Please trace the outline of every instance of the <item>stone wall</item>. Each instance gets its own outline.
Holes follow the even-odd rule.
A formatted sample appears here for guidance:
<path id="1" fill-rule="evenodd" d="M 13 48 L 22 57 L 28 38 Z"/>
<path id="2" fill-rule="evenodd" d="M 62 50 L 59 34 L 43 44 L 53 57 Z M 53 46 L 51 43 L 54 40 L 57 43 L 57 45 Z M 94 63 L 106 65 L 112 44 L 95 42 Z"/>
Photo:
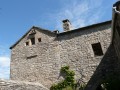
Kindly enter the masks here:
<path id="1" fill-rule="evenodd" d="M 113 45 L 111 44 L 108 48 L 103 58 L 102 58 L 100 63 L 99 64 L 91 77 L 91 78 L 87 84 L 86 88 L 84 89 L 87 90 L 96 90 L 96 88 L 102 84 L 103 84 L 104 81 L 107 81 L 105 80 L 114 76 L 114 79 L 116 76 L 119 80 L 120 76 L 119 78 L 120 74 L 120 61 L 118 59 Z"/>
<path id="2" fill-rule="evenodd" d="M 59 62 L 54 60 L 57 58 L 56 53 L 56 44 L 53 43 L 54 37 L 55 39 L 54 34 L 50 35 L 52 34 L 48 32 L 48 33 L 44 31 L 40 31 L 40 32 L 36 30 L 36 37 L 39 36 L 41 37 L 41 42 L 39 43 L 34 44 L 36 45 L 25 46 L 25 42 L 29 39 L 28 38 L 29 33 L 12 49 L 11 54 L 11 62 L 10 75 L 10 79 L 14 80 L 18 80 L 34 82 L 39 82 L 45 85 L 51 84 L 53 83 L 52 80 L 48 80 L 53 78 L 52 77 L 53 76 L 54 76 L 54 72 L 53 70 L 55 65 L 52 64 L 57 63 Z M 47 78 L 50 77 L 51 77 L 51 78 Z M 50 71 L 51 73 L 49 73 Z M 49 74 L 53 74 L 51 75 Z"/>
<path id="3" fill-rule="evenodd" d="M 43 38 L 42 42 L 35 44 L 37 45 L 28 46 L 24 46 L 27 36 L 20 41 L 12 50 L 11 65 L 11 74 L 10 76 L 12 80 L 18 80 L 35 82 L 39 82 L 49 88 L 52 84 L 57 82 L 63 79 L 60 73 L 60 68 L 65 65 L 69 65 L 71 69 L 75 71 L 76 77 L 75 75 L 76 80 L 82 78 L 85 83 L 87 83 L 90 79 L 97 67 L 100 63 L 103 57 L 103 55 L 101 56 L 95 56 L 91 45 L 92 44 L 100 42 L 102 47 L 103 53 L 104 54 L 105 54 L 110 44 L 111 40 L 110 41 L 111 35 L 111 23 L 106 23 L 104 24 L 95 26 L 84 29 L 84 28 L 77 31 L 71 31 L 63 33 L 58 34 L 57 37 L 50 35 L 46 33 L 40 32 L 41 38 Z M 47 37 L 49 38 L 45 39 L 43 39 Z"/>
<path id="4" fill-rule="evenodd" d="M 92 44 L 100 42 L 102 47 L 103 53 L 105 54 L 110 44 L 111 39 L 110 41 L 111 33 L 110 24 L 106 25 L 100 26 L 99 27 L 89 28 L 85 30 L 79 32 L 67 34 L 65 35 L 60 35 L 58 40 L 59 40 L 60 55 L 61 65 L 69 65 L 71 68 L 72 69 L 76 72 L 76 78 L 78 79 L 82 77 L 84 82 L 88 82 L 88 80 L 89 80 L 91 76 L 94 72 L 101 61 L 102 57 L 103 59 L 103 55 L 101 56 L 95 56 L 91 45 Z"/>
<path id="5" fill-rule="evenodd" d="M 19 81 L 7 80 L 0 80 L 0 90 L 50 90 L 48 89 L 42 85 L 38 83 L 24 82 Z"/>

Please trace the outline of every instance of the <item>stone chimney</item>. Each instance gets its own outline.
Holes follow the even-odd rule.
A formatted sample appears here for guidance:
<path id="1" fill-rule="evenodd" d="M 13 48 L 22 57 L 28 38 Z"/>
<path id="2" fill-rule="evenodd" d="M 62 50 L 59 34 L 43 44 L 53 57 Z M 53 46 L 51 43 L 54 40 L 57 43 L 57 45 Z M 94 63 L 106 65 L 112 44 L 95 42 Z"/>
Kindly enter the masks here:
<path id="1" fill-rule="evenodd" d="M 72 30 L 72 26 L 70 21 L 67 19 L 66 19 L 62 21 L 63 23 L 63 30 L 66 32 Z"/>

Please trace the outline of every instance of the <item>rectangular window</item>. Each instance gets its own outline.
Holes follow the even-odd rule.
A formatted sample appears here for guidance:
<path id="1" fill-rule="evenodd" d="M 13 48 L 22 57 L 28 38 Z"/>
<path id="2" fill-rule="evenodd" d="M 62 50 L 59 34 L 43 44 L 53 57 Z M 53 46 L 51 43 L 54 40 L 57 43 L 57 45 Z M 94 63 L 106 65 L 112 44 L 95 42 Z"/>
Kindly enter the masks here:
<path id="1" fill-rule="evenodd" d="M 38 42 L 41 42 L 41 38 L 38 38 Z"/>
<path id="2" fill-rule="evenodd" d="M 92 44 L 93 52 L 94 50 L 94 55 L 99 56 L 103 55 L 103 53 L 102 48 L 100 43 L 94 43 L 96 44 Z"/>
<path id="3" fill-rule="evenodd" d="M 26 42 L 26 46 L 29 46 L 29 42 Z"/>
<path id="4" fill-rule="evenodd" d="M 33 45 L 35 44 L 35 38 L 30 38 L 32 46 Z"/>

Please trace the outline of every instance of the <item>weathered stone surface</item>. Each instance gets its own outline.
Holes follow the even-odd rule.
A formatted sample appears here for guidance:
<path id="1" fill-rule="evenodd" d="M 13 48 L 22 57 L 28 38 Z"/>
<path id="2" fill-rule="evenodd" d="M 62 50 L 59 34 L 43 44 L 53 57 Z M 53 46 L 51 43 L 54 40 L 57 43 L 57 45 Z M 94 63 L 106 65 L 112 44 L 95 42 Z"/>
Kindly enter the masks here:
<path id="1" fill-rule="evenodd" d="M 118 79 L 120 75 L 120 61 L 118 59 L 114 48 L 113 45 L 110 45 L 105 54 L 101 60 L 101 61 L 94 72 L 91 78 L 87 84 L 86 89 L 84 90 L 96 90 L 97 86 L 101 85 L 105 79 L 110 77 L 113 76 L 111 77 L 116 76 Z"/>
<path id="2" fill-rule="evenodd" d="M 24 82 L 20 81 L 6 80 L 1 79 L 3 80 L 1 80 L 0 78 L 0 90 L 50 90 L 48 89 L 42 85 L 38 83 Z"/>
<path id="3" fill-rule="evenodd" d="M 103 55 L 101 56 L 95 56 L 91 45 L 92 44 L 100 42 L 102 47 L 103 53 L 104 54 L 105 54 L 110 44 L 111 40 L 111 23 L 105 23 L 107 24 L 92 27 L 76 32 L 61 34 L 56 37 L 56 36 L 41 32 L 37 32 L 37 36 L 40 36 L 42 40 L 42 42 L 37 43 L 34 45 L 30 46 L 26 46 L 24 45 L 27 40 L 28 35 L 24 38 L 12 49 L 11 62 L 11 71 L 10 78 L 13 80 L 20 80 L 24 81 L 37 82 L 41 83 L 45 86 L 49 88 L 52 84 L 57 82 L 61 80 L 62 79 L 59 72 L 60 72 L 60 68 L 65 65 L 69 65 L 71 69 L 75 71 L 76 76 L 75 77 L 77 82 L 81 77 L 86 84 L 90 79 L 97 67 L 100 63 L 103 57 Z M 106 56 L 108 57 L 112 57 L 112 55 L 110 56 Z"/>

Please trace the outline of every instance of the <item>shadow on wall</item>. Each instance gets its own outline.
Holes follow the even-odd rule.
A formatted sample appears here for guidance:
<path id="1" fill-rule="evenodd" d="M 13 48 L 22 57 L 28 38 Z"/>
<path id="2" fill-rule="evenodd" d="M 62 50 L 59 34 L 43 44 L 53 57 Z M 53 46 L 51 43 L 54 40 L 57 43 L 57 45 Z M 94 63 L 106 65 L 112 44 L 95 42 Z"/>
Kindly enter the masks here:
<path id="1" fill-rule="evenodd" d="M 116 77 L 119 81 L 120 79 L 120 62 L 117 57 L 116 54 L 115 50 L 113 46 L 114 45 L 110 45 L 104 56 L 101 61 L 93 75 L 87 84 L 85 90 L 103 90 L 101 89 L 100 88 L 101 84 L 105 83 L 106 81 L 107 80 L 113 76 L 114 76 L 113 79 Z M 115 89 L 113 90 L 117 90 L 119 89 Z"/>

